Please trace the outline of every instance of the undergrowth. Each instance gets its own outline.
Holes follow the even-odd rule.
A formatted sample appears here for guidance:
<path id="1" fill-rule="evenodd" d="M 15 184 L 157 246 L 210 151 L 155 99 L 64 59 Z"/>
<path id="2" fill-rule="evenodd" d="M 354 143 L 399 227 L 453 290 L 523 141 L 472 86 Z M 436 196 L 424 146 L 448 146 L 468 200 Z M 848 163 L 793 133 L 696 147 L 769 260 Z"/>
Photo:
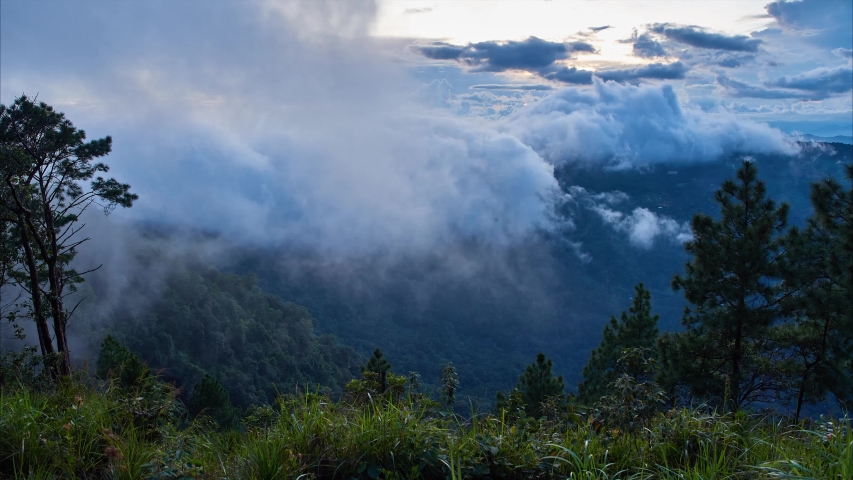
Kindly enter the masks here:
<path id="1" fill-rule="evenodd" d="M 571 408 L 534 419 L 515 414 L 459 416 L 443 410 L 421 395 L 371 396 L 333 401 L 314 392 L 281 397 L 275 405 L 254 408 L 247 413 L 240 428 L 221 432 L 213 421 L 203 416 L 190 421 L 170 387 L 126 389 L 113 383 L 78 379 L 39 389 L 10 387 L 0 394 L 0 478 L 237 479 L 567 479 L 723 479 L 788 478 L 853 479 L 853 436 L 849 420 L 824 420 L 796 425 L 745 414 L 719 414 L 701 409 L 675 409 L 656 415 L 641 429 L 620 429 L 598 422 L 578 408 Z"/>

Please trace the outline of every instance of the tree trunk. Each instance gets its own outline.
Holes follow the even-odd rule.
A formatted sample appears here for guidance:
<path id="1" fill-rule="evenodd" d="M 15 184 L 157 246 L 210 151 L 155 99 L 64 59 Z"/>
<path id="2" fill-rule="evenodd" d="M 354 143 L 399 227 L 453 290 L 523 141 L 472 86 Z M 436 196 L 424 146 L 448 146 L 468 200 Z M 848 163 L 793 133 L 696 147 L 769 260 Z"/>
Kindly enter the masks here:
<path id="1" fill-rule="evenodd" d="M 799 419 L 803 403 L 807 377 L 808 377 L 808 369 L 805 369 L 803 375 L 798 394 L 797 404 L 795 416 L 794 423 L 797 423 Z"/>
<path id="2" fill-rule="evenodd" d="M 21 238 L 21 242 L 25 252 L 25 257 L 30 279 L 30 288 L 33 307 L 34 318 L 36 325 L 42 356 L 46 358 L 55 352 L 43 308 L 37 266 L 26 221 L 23 212 L 19 211 L 16 214 L 18 218 L 19 227 Z"/>
<path id="3" fill-rule="evenodd" d="M 50 302 L 52 313 L 57 350 L 60 355 L 58 368 L 61 375 L 71 375 L 70 357 L 68 349 L 66 330 L 66 317 L 63 305 L 61 275 L 58 265 L 59 248 L 57 242 L 54 218 L 54 213 L 51 209 L 48 198 L 42 197 L 43 212 L 50 250 L 45 249 L 43 243 L 39 244 L 44 259 L 48 267 L 48 276 L 50 291 Z M 41 190 L 44 196 L 46 189 L 40 179 Z"/>
<path id="4" fill-rule="evenodd" d="M 732 400 L 731 407 L 733 412 L 738 410 L 740 405 L 740 383 L 742 352 L 742 342 L 744 318 L 745 314 L 745 302 L 743 296 L 739 300 L 739 304 L 737 314 L 737 325 L 735 337 L 735 344 L 732 356 L 732 375 L 730 385 L 730 395 Z"/>

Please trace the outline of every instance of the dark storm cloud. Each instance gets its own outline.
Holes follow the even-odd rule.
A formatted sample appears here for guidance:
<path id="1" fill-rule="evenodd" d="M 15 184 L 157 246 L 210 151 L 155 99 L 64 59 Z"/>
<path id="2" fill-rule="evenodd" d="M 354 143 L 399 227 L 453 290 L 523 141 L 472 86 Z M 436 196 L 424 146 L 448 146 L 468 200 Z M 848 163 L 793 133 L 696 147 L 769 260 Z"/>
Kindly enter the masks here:
<path id="1" fill-rule="evenodd" d="M 842 66 L 833 69 L 819 68 L 794 76 L 784 76 L 768 82 L 765 82 L 765 86 L 800 90 L 819 93 L 843 93 L 853 91 L 853 67 L 849 66 Z"/>
<path id="2" fill-rule="evenodd" d="M 649 33 L 645 33 L 635 38 L 633 45 L 633 52 L 635 56 L 646 58 L 665 57 L 667 56 L 667 52 L 661 43 L 657 42 Z"/>
<path id="3" fill-rule="evenodd" d="M 610 80 L 618 82 L 635 82 L 642 79 L 659 79 L 663 80 L 682 79 L 689 69 L 682 62 L 676 62 L 669 64 L 655 63 L 641 67 L 629 69 L 608 70 L 604 71 L 596 72 L 595 75 L 604 80 Z"/>
<path id="4" fill-rule="evenodd" d="M 748 84 L 728 77 L 720 74 L 716 79 L 717 84 L 721 86 L 725 89 L 728 96 L 733 97 L 751 98 L 774 99 L 820 100 L 827 97 L 827 94 L 820 92 L 805 92 L 801 91 L 767 88 L 760 86 Z"/>
<path id="5" fill-rule="evenodd" d="M 474 68 L 478 71 L 501 72 L 509 70 L 524 70 L 536 72 L 551 66 L 557 61 L 567 59 L 574 52 L 594 53 L 595 49 L 591 44 L 579 41 L 567 43 L 545 41 L 536 37 L 531 37 L 523 41 L 510 41 L 504 42 L 490 41 L 474 43 L 463 46 L 439 43 L 417 48 L 420 53 L 428 58 L 440 60 L 456 60 Z"/>
<path id="6" fill-rule="evenodd" d="M 736 51 L 756 52 L 762 41 L 743 35 L 729 36 L 705 31 L 701 27 L 693 26 L 674 26 L 670 24 L 665 23 L 653 25 L 650 29 L 653 32 L 662 35 L 668 39 L 699 48 L 715 49 L 719 50 Z"/>

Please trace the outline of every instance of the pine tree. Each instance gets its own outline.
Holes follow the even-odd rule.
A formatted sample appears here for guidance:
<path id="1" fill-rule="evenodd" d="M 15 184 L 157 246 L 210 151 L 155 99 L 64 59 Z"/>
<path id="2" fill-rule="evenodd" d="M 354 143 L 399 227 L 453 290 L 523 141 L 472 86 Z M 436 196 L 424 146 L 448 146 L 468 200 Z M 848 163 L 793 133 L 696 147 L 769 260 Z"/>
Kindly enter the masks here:
<path id="1" fill-rule="evenodd" d="M 796 293 L 786 300 L 794 322 L 777 328 L 775 336 L 781 347 L 792 353 L 786 364 L 791 384 L 786 393 L 796 402 L 795 421 L 799 419 L 803 404 L 824 400 L 828 392 L 832 392 L 839 401 L 846 402 L 853 400 L 853 374 L 850 363 L 853 355 L 853 299 L 851 284 L 853 265 L 853 189 L 846 191 L 835 181 L 831 179 L 813 185 L 811 198 L 815 213 L 804 230 L 792 229 L 785 239 L 788 257 L 785 279 L 786 286 Z M 847 165 L 848 178 L 853 181 L 853 166 Z"/>
<path id="2" fill-rule="evenodd" d="M 201 415 L 205 415 L 213 419 L 221 429 L 235 428 L 239 420 L 238 410 L 233 406 L 228 393 L 218 380 L 206 373 L 203 378 L 194 386 L 189 400 L 188 409 L 189 413 L 194 417 Z"/>
<path id="3" fill-rule="evenodd" d="M 542 353 L 538 353 L 535 363 L 527 366 L 516 387 L 520 393 L 524 404 L 526 414 L 537 419 L 542 413 L 542 404 L 545 400 L 555 396 L 562 396 L 565 388 L 562 376 L 553 377 L 552 368 L 552 361 Z"/>
<path id="4" fill-rule="evenodd" d="M 782 247 L 781 233 L 787 223 L 788 205 L 778 206 L 766 196 L 766 186 L 757 177 L 757 170 L 753 162 L 744 162 L 736 172 L 737 181 L 726 180 L 714 196 L 721 209 L 720 221 L 703 214 L 695 215 L 692 222 L 693 240 L 685 244 L 685 249 L 693 257 L 685 266 L 685 274 L 673 277 L 672 288 L 683 292 L 691 307 L 686 308 L 681 321 L 687 331 L 662 338 L 661 344 L 662 364 L 669 382 L 685 384 L 693 395 L 716 398 L 733 410 L 754 401 L 772 399 L 771 392 L 779 386 L 772 367 L 781 353 L 769 340 L 770 328 L 779 317 L 782 295 L 779 288 Z"/>
<path id="5" fill-rule="evenodd" d="M 373 354 L 365 365 L 361 367 L 361 372 L 373 372 L 377 374 L 379 378 L 379 385 L 380 393 L 384 393 L 387 389 L 387 374 L 391 369 L 391 365 L 378 347 L 373 353 Z"/>
<path id="6" fill-rule="evenodd" d="M 452 363 L 448 362 L 444 367 L 441 377 L 441 391 L 443 403 L 448 407 L 452 407 L 455 402 L 455 394 L 459 387 L 460 383 L 455 368 Z"/>
<path id="7" fill-rule="evenodd" d="M 78 235 L 84 225 L 79 223 L 82 214 L 94 204 L 103 207 L 107 213 L 117 206 L 130 207 L 138 197 L 130 192 L 130 186 L 111 178 L 106 180 L 98 174 L 108 172 L 109 166 L 94 160 L 111 152 L 111 137 L 86 142 L 86 132 L 76 129 L 65 116 L 48 105 L 22 95 L 9 106 L 0 105 L 0 183 L 0 217 L 11 220 L 15 226 L 17 245 L 22 252 L 21 287 L 28 291 L 42 355 L 48 363 L 51 375 L 70 375 L 71 367 L 66 330 L 69 314 L 63 302 L 69 290 L 82 281 L 82 273 L 70 267 L 79 246 L 89 239 Z M 52 318 L 52 333 L 47 319 Z"/>
<path id="8" fill-rule="evenodd" d="M 107 379 L 117 375 L 121 368 L 127 361 L 131 355 L 131 352 L 110 335 L 102 343 L 99 355 L 96 364 L 97 369 L 96 374 L 100 379 Z"/>
<path id="9" fill-rule="evenodd" d="M 580 401 L 589 404 L 596 402 L 600 397 L 608 393 L 608 387 L 619 376 L 617 365 L 625 349 L 640 348 L 655 350 L 658 339 L 658 315 L 652 315 L 651 311 L 650 292 L 640 283 L 635 288 L 635 295 L 628 312 L 622 312 L 619 322 L 615 317 L 611 317 L 609 325 L 605 326 L 601 343 L 592 353 L 589 361 L 583 370 L 583 380 L 578 386 L 578 397 Z M 639 376 L 641 372 L 628 372 Z"/>

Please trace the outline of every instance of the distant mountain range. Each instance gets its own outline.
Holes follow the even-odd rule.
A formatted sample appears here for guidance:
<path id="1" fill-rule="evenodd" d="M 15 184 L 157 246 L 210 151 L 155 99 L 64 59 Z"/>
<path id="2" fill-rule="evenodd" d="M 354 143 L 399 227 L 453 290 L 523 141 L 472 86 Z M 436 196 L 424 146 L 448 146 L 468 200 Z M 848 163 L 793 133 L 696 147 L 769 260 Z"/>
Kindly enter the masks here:
<path id="1" fill-rule="evenodd" d="M 809 134 L 805 134 L 798 137 L 803 139 L 812 141 L 828 143 L 842 143 L 846 144 L 853 145 L 853 136 L 845 136 L 841 135 L 830 137 L 822 137 Z"/>

